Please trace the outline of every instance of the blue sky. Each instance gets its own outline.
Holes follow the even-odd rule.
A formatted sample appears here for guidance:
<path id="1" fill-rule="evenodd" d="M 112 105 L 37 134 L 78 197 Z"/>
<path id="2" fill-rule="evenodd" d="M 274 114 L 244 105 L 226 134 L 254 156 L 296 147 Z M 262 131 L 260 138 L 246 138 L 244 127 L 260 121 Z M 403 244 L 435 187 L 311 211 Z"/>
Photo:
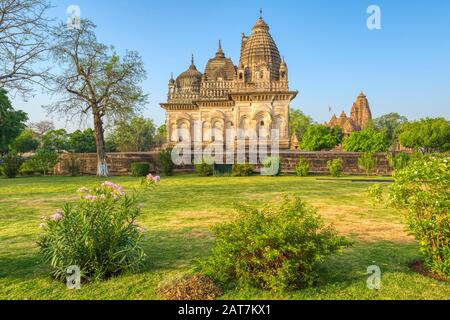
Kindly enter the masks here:
<path id="1" fill-rule="evenodd" d="M 411 119 L 442 116 L 450 119 L 450 1 L 446 0 L 305 0 L 301 1 L 235 0 L 219 1 L 195 0 L 191 1 L 117 0 L 54 0 L 55 7 L 50 14 L 61 20 L 67 20 L 66 8 L 74 3 L 80 7 L 82 17 L 92 19 L 98 26 L 97 32 L 100 42 L 115 46 L 120 54 L 127 49 L 139 51 L 145 62 L 148 78 L 143 85 L 144 89 L 150 96 L 144 115 L 154 119 L 157 124 L 163 124 L 165 116 L 158 104 L 166 99 L 168 81 L 172 72 L 176 75 L 187 69 L 193 52 L 197 66 L 202 72 L 208 59 L 214 55 L 220 38 L 226 55 L 238 65 L 241 33 L 249 34 L 259 15 L 260 7 L 281 53 L 285 58 L 289 68 L 291 88 L 300 92 L 292 107 L 300 109 L 320 123 L 330 119 L 329 105 L 337 115 L 344 109 L 348 114 L 351 104 L 362 89 L 366 93 L 375 117 L 392 112 L 397 112 Z M 45 119 L 46 115 L 40 106 L 48 103 L 48 97 L 38 94 L 27 102 L 15 99 L 15 106 L 28 112 L 32 121 Z M 366 25 L 368 5 L 377 4 L 381 8 L 382 30 L 369 30 Z M 54 119 L 58 125 L 72 130 L 76 125 L 66 123 L 62 120 Z"/>

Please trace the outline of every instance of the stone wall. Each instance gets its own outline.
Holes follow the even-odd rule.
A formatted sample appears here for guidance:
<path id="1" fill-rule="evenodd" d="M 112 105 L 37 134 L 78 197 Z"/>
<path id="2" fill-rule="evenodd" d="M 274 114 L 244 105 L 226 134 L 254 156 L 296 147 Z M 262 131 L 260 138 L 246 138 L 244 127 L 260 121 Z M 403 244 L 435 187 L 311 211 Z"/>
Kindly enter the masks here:
<path id="1" fill-rule="evenodd" d="M 310 164 L 310 171 L 314 174 L 328 174 L 327 161 L 340 158 L 344 161 L 344 173 L 356 175 L 365 173 L 358 166 L 358 159 L 362 153 L 334 152 L 311 152 L 289 151 L 282 151 L 280 155 L 282 159 L 282 166 L 283 172 L 290 173 L 295 172 L 295 167 L 300 157 L 307 159 Z M 149 152 L 147 153 L 109 153 L 107 161 L 111 175 L 129 175 L 131 170 L 131 164 L 135 162 L 147 162 L 151 164 L 151 171 L 155 173 L 158 169 L 156 163 L 157 152 Z M 80 173 L 84 175 L 96 175 L 97 159 L 96 154 L 77 154 L 73 156 L 79 161 L 80 167 Z M 379 175 L 388 175 L 392 173 L 385 154 L 374 154 L 378 160 L 378 164 L 375 172 Z M 63 154 L 59 163 L 54 170 L 57 175 L 67 175 L 71 172 L 69 170 L 70 156 L 67 154 Z M 194 172 L 194 166 L 185 166 L 176 168 L 175 172 Z"/>
<path id="2" fill-rule="evenodd" d="M 311 152 L 289 151 L 287 152 L 283 152 L 281 156 L 282 160 L 282 171 L 291 173 L 295 172 L 295 167 L 298 162 L 300 157 L 309 161 L 310 165 L 310 172 L 316 174 L 328 174 L 327 161 L 340 158 L 344 161 L 343 169 L 344 173 L 355 175 L 366 174 L 358 167 L 358 160 L 362 153 L 338 152 Z M 379 175 L 390 175 L 392 171 L 386 158 L 386 154 L 382 153 L 373 155 L 377 158 L 377 167 L 373 172 Z"/>

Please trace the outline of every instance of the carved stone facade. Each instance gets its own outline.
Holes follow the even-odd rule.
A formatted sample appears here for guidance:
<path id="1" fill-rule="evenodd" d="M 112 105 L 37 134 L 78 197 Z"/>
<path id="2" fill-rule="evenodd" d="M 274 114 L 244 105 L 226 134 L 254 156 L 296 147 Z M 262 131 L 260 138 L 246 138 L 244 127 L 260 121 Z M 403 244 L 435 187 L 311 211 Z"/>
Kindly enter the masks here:
<path id="1" fill-rule="evenodd" d="M 297 96 L 298 92 L 289 90 L 288 75 L 288 68 L 269 32 L 269 27 L 261 17 L 253 27 L 251 35 L 242 34 L 240 62 L 236 67 L 231 59 L 226 57 L 220 42 L 215 56 L 208 61 L 204 73 L 199 72 L 195 65 L 193 57 L 189 68 L 175 79 L 171 78 L 168 85 L 169 90 L 167 103 L 161 103 L 161 107 L 166 110 L 166 122 L 168 130 L 168 137 L 171 144 L 186 140 L 191 141 L 200 134 L 204 144 L 221 141 L 231 142 L 235 147 L 238 140 L 249 138 L 252 132 L 256 133 L 260 139 L 271 141 L 271 129 L 279 129 L 280 149 L 288 149 L 290 137 L 288 123 L 290 102 Z M 199 132 L 194 132 L 194 124 L 200 125 L 200 130 L 196 127 Z M 242 129 L 243 135 L 238 135 L 236 129 Z M 232 134 L 227 138 L 226 133 Z"/>
<path id="2" fill-rule="evenodd" d="M 363 92 L 361 92 L 356 101 L 352 106 L 351 114 L 349 118 L 344 111 L 342 113 L 338 119 L 335 114 L 331 119 L 326 125 L 329 127 L 340 126 L 343 130 L 345 135 L 350 135 L 352 132 L 364 130 L 370 123 L 372 119 L 372 115 L 369 104 L 367 98 Z"/>

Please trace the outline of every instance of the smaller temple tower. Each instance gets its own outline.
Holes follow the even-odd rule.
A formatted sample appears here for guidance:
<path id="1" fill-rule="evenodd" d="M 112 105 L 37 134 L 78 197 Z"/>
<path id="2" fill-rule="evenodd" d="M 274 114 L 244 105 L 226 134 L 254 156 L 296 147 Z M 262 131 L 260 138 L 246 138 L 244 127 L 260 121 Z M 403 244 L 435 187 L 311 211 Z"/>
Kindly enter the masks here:
<path id="1" fill-rule="evenodd" d="M 372 120 L 372 115 L 367 97 L 363 92 L 361 92 L 352 106 L 351 110 L 350 117 L 343 111 L 339 118 L 335 115 L 333 115 L 330 121 L 325 124 L 326 126 L 331 127 L 338 126 L 343 129 L 345 135 L 350 135 L 352 132 L 359 131 L 366 129 Z"/>

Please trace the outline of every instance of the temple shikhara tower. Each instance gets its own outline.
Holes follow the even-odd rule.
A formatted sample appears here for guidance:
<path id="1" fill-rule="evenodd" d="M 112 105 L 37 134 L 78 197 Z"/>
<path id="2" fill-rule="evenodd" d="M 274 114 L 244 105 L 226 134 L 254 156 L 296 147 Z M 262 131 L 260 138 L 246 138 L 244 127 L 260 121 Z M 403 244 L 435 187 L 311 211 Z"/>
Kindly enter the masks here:
<path id="1" fill-rule="evenodd" d="M 254 26 L 250 35 L 242 34 L 240 60 L 236 66 L 231 59 L 226 57 L 220 41 L 215 55 L 208 61 L 203 73 L 198 70 L 193 57 L 187 70 L 179 75 L 176 79 L 171 78 L 168 85 L 168 99 L 166 103 L 161 103 L 161 107 L 166 110 L 166 121 L 170 143 L 174 144 L 187 139 L 191 141 L 200 134 L 204 144 L 221 141 L 235 141 L 242 138 L 236 132 L 255 132 L 259 135 L 264 134 L 260 139 L 270 140 L 272 129 L 279 129 L 280 149 L 288 149 L 290 141 L 289 124 L 289 104 L 297 96 L 298 92 L 289 90 L 289 79 L 288 66 L 282 58 L 275 42 L 269 32 L 270 28 L 261 17 Z M 200 132 L 194 132 L 194 123 L 201 124 Z M 225 137 L 231 132 L 232 137 Z M 187 137 L 180 132 L 188 133 Z"/>
<path id="2" fill-rule="evenodd" d="M 339 118 L 335 114 L 331 119 L 326 125 L 329 127 L 339 126 L 343 129 L 344 135 L 349 135 L 353 132 L 358 131 L 365 130 L 372 120 L 372 115 L 370 107 L 367 98 L 362 91 L 352 106 L 351 111 L 350 117 L 343 111 Z"/>

